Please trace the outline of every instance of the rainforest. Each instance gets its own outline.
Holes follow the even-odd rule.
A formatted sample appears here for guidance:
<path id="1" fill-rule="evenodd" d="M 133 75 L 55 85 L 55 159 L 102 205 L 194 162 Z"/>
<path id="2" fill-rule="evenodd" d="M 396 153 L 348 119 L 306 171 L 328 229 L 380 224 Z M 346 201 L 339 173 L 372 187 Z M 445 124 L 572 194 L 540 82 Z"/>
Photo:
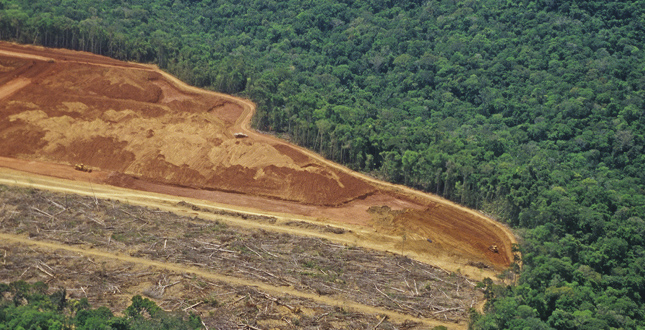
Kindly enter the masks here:
<path id="1" fill-rule="evenodd" d="M 87 51 L 121 60 L 152 63 L 192 85 L 248 98 L 257 104 L 254 127 L 315 151 L 323 156 L 371 176 L 430 192 L 487 214 L 512 227 L 521 239 L 521 256 L 505 275 L 521 274 L 511 286 L 497 279 L 480 283 L 488 300 L 483 315 L 472 309 L 470 324 L 471 329 L 642 329 L 645 325 L 645 32 L 645 1 L 507 0 L 428 1 L 354 0 L 289 1 L 147 0 L 0 0 L 0 39 L 20 43 Z M 9 303 L 3 303 L 0 319 L 8 314 Z"/>

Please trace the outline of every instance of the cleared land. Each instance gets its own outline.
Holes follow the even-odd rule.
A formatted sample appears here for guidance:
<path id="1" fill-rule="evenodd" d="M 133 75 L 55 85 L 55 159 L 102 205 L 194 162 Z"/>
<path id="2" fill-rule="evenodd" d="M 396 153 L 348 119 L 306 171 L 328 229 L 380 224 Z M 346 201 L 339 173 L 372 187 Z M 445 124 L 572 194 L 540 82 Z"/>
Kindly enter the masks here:
<path id="1" fill-rule="evenodd" d="M 266 211 L 295 214 L 372 227 L 379 232 L 408 236 L 412 240 L 433 239 L 436 256 L 450 263 L 449 256 L 485 263 L 500 271 L 512 262 L 511 244 L 516 241 L 507 229 L 482 215 L 436 197 L 374 180 L 327 161 L 315 154 L 279 140 L 249 131 L 248 124 L 255 108 L 247 101 L 190 87 L 152 67 L 118 61 L 86 53 L 20 46 L 3 42 L 0 46 L 0 90 L 2 110 L 0 114 L 0 156 L 5 156 L 0 165 L 70 179 L 87 179 L 72 169 L 73 164 L 84 163 L 95 170 L 90 176 L 92 180 L 123 187 L 193 197 Z M 386 206 L 396 211 L 392 216 L 375 218 L 368 210 L 374 206 Z M 13 162 L 12 158 L 39 161 L 28 166 Z M 243 139 L 233 138 L 234 132 L 246 132 L 249 136 Z M 67 165 L 66 169 L 50 169 L 49 164 Z M 490 245 L 498 245 L 499 253 L 489 252 Z"/>
<path id="2" fill-rule="evenodd" d="M 155 299 L 166 309 L 194 309 L 202 315 L 207 323 L 216 326 L 249 322 L 255 325 L 284 327 L 294 320 L 302 325 L 356 328 L 360 324 L 374 324 L 385 316 L 390 320 L 383 325 L 384 330 L 405 323 L 421 327 L 439 325 L 464 327 L 468 310 L 481 302 L 483 295 L 468 278 L 398 255 L 337 244 L 325 239 L 227 225 L 226 216 L 245 216 L 251 222 L 277 222 L 273 217 L 213 213 L 222 221 L 177 215 L 167 211 L 134 206 L 116 201 L 46 192 L 28 188 L 12 188 L 0 186 L 3 267 L 0 278 L 47 281 L 50 286 L 67 288 L 72 298 L 86 297 L 93 303 L 123 309 L 132 295 L 143 294 Z M 343 233 L 328 226 L 310 229 L 337 234 Z M 180 203 L 180 207 L 195 209 L 195 205 Z M 242 311 L 238 309 L 250 304 L 250 310 Z"/>
<path id="3" fill-rule="evenodd" d="M 190 87 L 152 66 L 122 62 L 90 54 L 0 43 L 0 182 L 92 197 L 86 210 L 51 201 L 58 197 L 46 197 L 48 210 L 33 205 L 18 223 L 4 224 L 16 209 L 7 210 L 6 196 L 2 198 L 3 248 L 30 261 L 29 251 L 60 251 L 42 258 L 79 253 L 104 260 L 116 270 L 131 267 L 156 267 L 157 286 L 167 285 L 185 269 L 205 280 L 217 280 L 241 287 L 259 284 L 267 294 L 285 293 L 294 299 L 308 299 L 337 308 L 340 303 L 364 317 L 355 324 L 377 323 L 371 313 L 387 314 L 393 322 L 403 322 L 406 317 L 426 325 L 441 320 L 452 326 L 463 327 L 468 308 L 481 300 L 471 283 L 508 268 L 513 259 L 511 248 L 516 239 L 508 229 L 483 215 L 440 198 L 357 174 L 312 152 L 251 130 L 248 125 L 256 107 L 250 101 Z M 193 219 L 165 217 L 145 220 L 133 211 L 87 215 L 104 203 L 96 197 L 140 205 L 189 216 Z M 194 234 L 184 232 L 195 226 L 236 226 L 236 235 L 250 235 L 254 239 L 235 237 L 232 250 L 213 232 Z M 113 285 L 130 288 L 127 294 L 135 294 L 151 278 Z M 459 303 L 440 302 L 434 289 L 436 283 L 447 283 L 455 293 L 440 285 L 442 295 Z M 75 264 L 56 261 L 61 273 L 74 274 Z M 82 275 L 75 284 L 71 275 L 60 285 L 84 286 Z M 358 269 L 336 274 L 341 261 Z M 30 262 L 21 265 L 16 261 L 15 265 L 48 274 Z M 74 165 L 83 163 L 93 172 L 74 171 Z M 256 304 L 258 296 L 248 293 L 242 296 Z M 250 319 L 248 315 L 240 318 L 230 317 L 231 324 Z M 212 253 L 216 245 L 233 253 Z M 75 216 L 57 224 L 67 211 Z M 248 137 L 235 139 L 234 133 L 244 133 Z M 391 256 L 393 251 L 413 258 Z M 292 248 L 305 246 L 308 250 L 297 252 Z M 56 205 L 66 205 L 54 216 Z M 347 260 L 356 247 L 361 252 Z M 343 325 L 354 327 L 350 317 Z M 16 273 L 6 274 L 0 278 L 9 279 Z M 174 299 L 196 297 L 188 294 Z M 85 228 L 90 222 L 99 227 Z M 497 245 L 497 253 L 488 248 Z"/>

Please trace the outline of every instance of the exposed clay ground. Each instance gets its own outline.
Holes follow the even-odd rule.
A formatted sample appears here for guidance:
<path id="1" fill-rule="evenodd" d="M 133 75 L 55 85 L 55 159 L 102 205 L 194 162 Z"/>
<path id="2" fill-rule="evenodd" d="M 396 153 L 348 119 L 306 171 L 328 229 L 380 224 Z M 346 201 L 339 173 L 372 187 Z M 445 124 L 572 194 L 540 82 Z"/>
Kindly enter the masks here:
<path id="1" fill-rule="evenodd" d="M 502 269 L 512 262 L 511 244 L 515 241 L 508 230 L 480 214 L 435 197 L 398 186 L 389 185 L 355 173 L 323 159 L 317 155 L 274 138 L 252 132 L 247 128 L 255 106 L 247 101 L 190 87 L 150 66 L 122 62 L 86 53 L 21 46 L 2 42 L 0 51 L 0 156 L 4 156 L 1 165 L 44 174 L 73 179 L 80 177 L 71 167 L 78 162 L 94 168 L 93 180 L 123 187 L 194 197 L 267 211 L 289 213 L 370 226 L 381 232 L 408 236 L 414 241 L 433 240 L 437 254 L 454 255 Z M 372 206 L 387 206 L 394 210 L 404 210 L 384 219 L 367 211 Z M 11 160 L 24 159 L 42 162 L 28 168 Z M 234 139 L 234 132 L 246 132 L 249 138 Z M 50 170 L 50 164 L 67 165 L 65 169 Z M 495 243 L 500 253 L 492 253 L 487 248 Z"/>
<path id="2" fill-rule="evenodd" d="M 0 59 L 0 81 L 7 81 L 2 116 L 0 148 L 2 156 L 32 159 L 66 164 L 83 163 L 93 168 L 120 173 L 150 182 L 177 185 L 199 189 L 226 191 L 298 202 L 303 204 L 336 206 L 371 194 L 377 191 L 371 185 L 345 172 L 329 168 L 285 144 L 251 138 L 247 139 L 233 139 L 235 123 L 243 114 L 244 106 L 213 93 L 195 92 L 178 89 L 160 73 L 150 69 L 120 67 L 105 63 L 98 65 L 80 63 L 54 57 L 54 61 L 8 58 Z M 120 176 L 107 178 L 122 185 Z"/>
<path id="3" fill-rule="evenodd" d="M 154 67 L 118 61 L 85 53 L 0 43 L 0 168 L 0 176 L 7 184 L 32 185 L 39 181 L 42 188 L 84 194 L 108 196 L 142 205 L 154 204 L 174 212 L 180 210 L 175 201 L 184 199 L 209 211 L 220 210 L 275 216 L 277 223 L 241 223 L 247 220 L 231 217 L 226 221 L 268 230 L 329 239 L 383 251 L 394 251 L 451 271 L 459 271 L 477 280 L 506 268 L 512 260 L 511 245 L 516 242 L 509 230 L 481 214 L 434 196 L 400 186 L 388 184 L 351 171 L 314 153 L 270 136 L 258 134 L 248 128 L 255 105 L 249 101 L 188 86 Z M 345 232 L 339 236 L 314 229 L 328 225 Z M 84 163 L 93 169 L 92 173 L 74 171 L 73 164 Z M 232 136 L 238 132 L 246 133 L 248 138 L 237 139 Z M 491 252 L 488 247 L 498 245 L 499 253 Z M 48 179 L 33 174 L 40 174 L 60 179 Z M 201 209 L 191 213 L 204 215 Z"/>

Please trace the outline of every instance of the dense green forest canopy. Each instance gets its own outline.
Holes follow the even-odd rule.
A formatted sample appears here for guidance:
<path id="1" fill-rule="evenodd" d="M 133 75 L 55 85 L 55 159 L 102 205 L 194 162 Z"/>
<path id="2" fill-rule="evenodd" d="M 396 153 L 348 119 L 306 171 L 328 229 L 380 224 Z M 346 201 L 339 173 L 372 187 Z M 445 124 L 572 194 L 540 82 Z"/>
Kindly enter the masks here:
<path id="1" fill-rule="evenodd" d="M 117 317 L 106 307 L 92 309 L 86 298 L 79 300 L 67 299 L 65 289 L 60 289 L 48 295 L 49 287 L 41 281 L 31 284 L 21 281 L 16 281 L 8 284 L 0 283 L 0 330 L 66 330 L 70 329 L 87 330 L 194 330 L 203 328 L 199 316 L 169 313 L 165 312 L 152 301 L 140 296 L 133 296 L 131 305 L 124 311 L 124 317 Z"/>
<path id="2" fill-rule="evenodd" d="M 326 0 L 313 1 L 123 0 L 0 0 L 0 39 L 90 51 L 120 59 L 153 62 L 191 84 L 249 97 L 258 104 L 255 127 L 280 134 L 350 167 L 434 193 L 487 212 L 519 229 L 523 237 L 523 272 L 517 286 L 506 288 L 487 283 L 486 291 L 490 298 L 486 316 L 473 316 L 473 328 L 637 329 L 645 327 L 645 153 L 645 1 L 505 0 L 456 1 Z"/>

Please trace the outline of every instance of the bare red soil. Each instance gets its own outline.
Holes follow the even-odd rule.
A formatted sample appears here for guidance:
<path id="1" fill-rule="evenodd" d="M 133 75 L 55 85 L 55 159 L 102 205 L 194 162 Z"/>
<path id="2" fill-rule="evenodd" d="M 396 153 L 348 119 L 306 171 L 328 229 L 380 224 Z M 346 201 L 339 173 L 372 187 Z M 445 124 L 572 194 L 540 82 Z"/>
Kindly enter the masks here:
<path id="1" fill-rule="evenodd" d="M 414 239 L 408 248 L 423 252 L 428 249 L 426 238 L 432 238 L 432 247 L 454 256 L 455 260 L 485 263 L 499 270 L 512 263 L 511 246 L 515 239 L 508 229 L 478 213 L 437 197 L 375 180 L 328 161 L 316 154 L 278 139 L 251 131 L 248 127 L 255 106 L 249 101 L 190 87 L 154 67 L 124 62 L 86 53 L 0 43 L 0 165 L 29 172 L 76 180 L 88 180 L 141 190 L 197 198 L 273 212 L 288 213 L 328 219 L 335 222 L 363 225 L 391 235 L 406 235 Z M 74 171 L 73 166 L 82 163 L 93 169 L 92 173 Z M 373 206 L 387 206 L 383 213 L 368 211 Z M 247 138 L 234 138 L 236 132 L 248 134 Z M 496 244 L 500 252 L 494 253 L 487 248 Z"/>

